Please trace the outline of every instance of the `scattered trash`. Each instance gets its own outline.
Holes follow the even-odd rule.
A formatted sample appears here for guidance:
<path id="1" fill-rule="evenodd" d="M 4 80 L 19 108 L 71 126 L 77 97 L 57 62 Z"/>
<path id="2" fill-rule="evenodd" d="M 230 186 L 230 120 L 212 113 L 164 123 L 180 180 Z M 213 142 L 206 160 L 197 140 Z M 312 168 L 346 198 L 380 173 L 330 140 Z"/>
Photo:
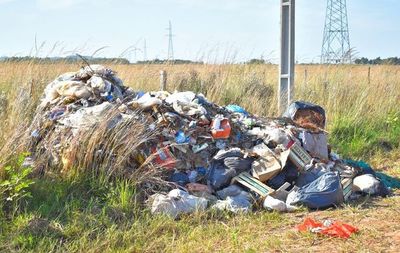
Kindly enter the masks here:
<path id="1" fill-rule="evenodd" d="M 234 213 L 238 213 L 241 212 L 245 213 L 250 211 L 252 206 L 251 196 L 248 192 L 244 191 L 242 191 L 238 194 L 233 196 L 227 196 L 226 199 L 222 200 L 218 200 L 212 207 L 212 209 L 225 210 L 230 211 Z"/>
<path id="2" fill-rule="evenodd" d="M 290 149 L 289 157 L 290 159 L 296 166 L 300 171 L 308 170 L 312 168 L 313 162 L 313 158 L 308 154 L 306 150 L 305 150 L 298 144 L 294 142 L 293 142 L 291 146 L 289 147 Z"/>
<path id="3" fill-rule="evenodd" d="M 287 204 L 283 201 L 270 196 L 267 196 L 264 201 L 263 203 L 263 207 L 268 210 L 272 210 L 280 212 L 288 212 L 296 210 L 296 207 L 292 206 Z"/>
<path id="4" fill-rule="evenodd" d="M 321 159 L 327 160 L 329 159 L 328 154 L 327 137 L 325 133 L 311 133 L 306 131 L 302 131 L 299 135 L 299 137 L 303 144 L 303 147 L 311 154 L 315 157 L 317 157 Z"/>
<path id="5" fill-rule="evenodd" d="M 338 221 L 334 221 L 326 220 L 322 223 L 318 222 L 311 218 L 306 218 L 302 224 L 296 227 L 298 231 L 303 231 L 301 232 L 309 231 L 313 233 L 323 234 L 325 235 L 342 238 L 346 239 L 350 237 L 353 233 L 358 233 L 359 229 L 351 225 Z"/>
<path id="6" fill-rule="evenodd" d="M 208 205 L 208 201 L 204 198 L 194 197 L 196 196 L 191 195 L 184 191 L 177 189 L 171 191 L 166 195 L 162 194 L 158 194 L 152 195 L 149 199 L 151 203 L 151 212 L 154 214 L 164 214 L 169 216 L 173 218 L 177 218 L 180 214 L 185 213 L 191 213 L 197 211 L 204 211 Z"/>
<path id="7" fill-rule="evenodd" d="M 35 158 L 43 156 L 49 165 L 62 171 L 72 167 L 102 169 L 110 173 L 118 172 L 129 176 L 141 169 L 142 178 L 155 179 L 150 183 L 141 185 L 152 189 L 148 192 L 155 193 L 150 198 L 152 214 L 163 213 L 175 218 L 182 214 L 206 209 L 208 203 L 212 208 L 240 212 L 247 212 L 253 209 L 253 205 L 280 212 L 291 211 L 300 206 L 316 209 L 339 205 L 345 201 L 351 201 L 350 196 L 357 191 L 386 197 L 389 188 L 400 188 L 399 182 L 374 171 L 369 165 L 361 161 L 344 160 L 328 149 L 325 110 L 318 105 L 299 101 L 293 102 L 281 118 L 264 118 L 253 115 L 238 105 L 220 106 L 209 101 L 203 95 L 188 91 L 171 93 L 164 91 L 149 92 L 135 91 L 125 86 L 115 72 L 100 65 L 89 65 L 74 73 L 67 73 L 58 77 L 47 86 L 28 134 L 32 156 L 29 165 L 35 166 Z M 133 132 L 143 139 L 136 144 L 136 140 L 126 140 Z M 80 138 L 85 134 L 91 138 L 84 141 Z M 77 153 L 77 148 L 82 148 L 85 152 Z M 125 148 L 123 152 L 117 153 L 118 148 Z M 129 126 L 131 132 L 124 132 Z M 99 134 L 92 134 L 100 129 Z"/>
<path id="8" fill-rule="evenodd" d="M 225 108 L 229 111 L 235 113 L 240 113 L 246 116 L 248 115 L 248 112 L 243 108 L 237 105 L 231 104 L 232 105 L 227 105 Z"/>
<path id="9" fill-rule="evenodd" d="M 187 188 L 189 192 L 206 192 L 211 194 L 212 192 L 212 191 L 209 186 L 197 183 L 190 183 L 186 185 L 186 189 Z"/>
<path id="10" fill-rule="evenodd" d="M 264 198 L 265 197 L 275 191 L 269 187 L 250 175 L 248 172 L 242 172 L 242 173 L 235 177 L 232 182 L 234 183 L 238 183 L 244 186 L 250 190 L 258 194 L 259 195 Z"/>
<path id="11" fill-rule="evenodd" d="M 216 195 L 221 199 L 226 199 L 228 197 L 236 196 L 240 194 L 243 190 L 240 186 L 233 184 L 221 190 L 216 192 Z"/>
<path id="12" fill-rule="evenodd" d="M 170 178 L 170 181 L 173 182 L 174 182 L 181 186 L 184 186 L 190 182 L 189 178 L 187 174 L 182 172 L 174 172 Z"/>
<path id="13" fill-rule="evenodd" d="M 152 148 L 152 152 L 155 156 L 155 157 L 154 161 L 158 166 L 170 169 L 172 169 L 174 168 L 176 164 L 176 160 L 173 155 L 168 148 L 169 147 L 160 147 L 156 146 Z"/>
<path id="14" fill-rule="evenodd" d="M 322 129 L 326 126 L 326 121 L 325 110 L 321 107 L 317 105 L 308 102 L 300 101 L 296 101 L 289 106 L 283 116 L 292 119 L 298 126 L 314 130 Z"/>
<path id="15" fill-rule="evenodd" d="M 217 115 L 213 121 L 212 122 L 211 127 L 212 131 L 212 135 L 214 139 L 225 139 L 229 138 L 231 130 L 231 127 L 228 119 L 223 117 L 222 115 Z"/>
<path id="16" fill-rule="evenodd" d="M 257 160 L 253 162 L 252 167 L 252 175 L 256 178 L 260 180 L 261 182 L 265 182 L 275 176 L 282 170 L 286 163 L 286 161 L 289 155 L 290 151 L 289 150 L 281 153 L 279 159 L 277 159 L 276 155 L 271 151 L 266 153 Z M 265 149 L 270 150 L 266 146 Z"/>
<path id="17" fill-rule="evenodd" d="M 343 192 L 344 201 L 347 202 L 349 201 L 351 196 L 353 192 L 353 179 L 351 178 L 343 178 L 341 181 Z"/>
<path id="18" fill-rule="evenodd" d="M 353 181 L 353 191 L 358 192 L 362 192 L 367 194 L 374 195 L 378 193 L 379 191 L 380 181 L 377 179 L 371 174 L 366 174 L 355 177 Z"/>

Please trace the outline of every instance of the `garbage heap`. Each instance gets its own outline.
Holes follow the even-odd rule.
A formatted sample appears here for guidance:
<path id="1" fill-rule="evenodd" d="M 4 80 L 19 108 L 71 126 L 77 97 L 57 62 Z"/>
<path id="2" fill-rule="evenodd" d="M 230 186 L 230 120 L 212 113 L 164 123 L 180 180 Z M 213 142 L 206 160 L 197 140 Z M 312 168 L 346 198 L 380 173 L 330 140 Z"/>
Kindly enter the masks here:
<path id="1" fill-rule="evenodd" d="M 62 75 L 48 85 L 30 130 L 32 158 L 36 166 L 41 158 L 45 157 L 48 164 L 62 168 L 75 167 L 98 169 L 102 168 L 110 172 L 122 171 L 127 176 L 140 172 L 143 177 L 157 175 L 160 183 L 168 180 L 169 188 L 149 196 L 148 203 L 152 212 L 166 214 L 175 218 L 184 213 L 188 213 L 208 208 L 236 212 L 247 212 L 261 206 L 269 210 L 290 211 L 302 206 L 314 209 L 321 209 L 342 204 L 356 199 L 364 194 L 387 196 L 390 191 L 370 167 L 365 163 L 342 159 L 330 150 L 327 140 L 325 111 L 320 106 L 300 101 L 294 102 L 280 118 L 267 118 L 254 116 L 238 105 L 219 106 L 207 100 L 205 96 L 190 91 L 170 93 L 165 91 L 149 92 L 134 91 L 126 87 L 113 71 L 99 65 L 90 65 L 77 72 Z M 157 174 L 148 174 L 149 169 Z"/>

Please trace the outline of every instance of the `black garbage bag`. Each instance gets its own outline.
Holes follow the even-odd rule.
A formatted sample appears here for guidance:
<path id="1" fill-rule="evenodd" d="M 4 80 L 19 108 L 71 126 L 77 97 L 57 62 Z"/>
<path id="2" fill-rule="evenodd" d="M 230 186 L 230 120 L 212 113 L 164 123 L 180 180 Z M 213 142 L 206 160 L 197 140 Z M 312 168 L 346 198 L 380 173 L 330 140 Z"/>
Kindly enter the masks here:
<path id="1" fill-rule="evenodd" d="M 223 163 L 214 161 L 215 162 L 212 162 L 208 171 L 207 178 L 207 182 L 214 190 L 218 190 L 223 188 L 229 185 L 233 177 L 236 176 L 236 172 L 234 169 L 230 169 L 226 167 Z"/>
<path id="2" fill-rule="evenodd" d="M 218 151 L 216 155 L 213 158 L 214 161 L 216 161 L 220 162 L 225 160 L 226 158 L 231 157 L 243 157 L 243 155 L 242 151 L 238 148 L 232 148 L 228 150 L 222 150 Z"/>
<path id="3" fill-rule="evenodd" d="M 233 157 L 229 157 L 224 160 L 224 165 L 230 169 L 234 169 L 236 171 L 236 175 L 240 174 L 242 172 L 251 170 L 251 166 L 254 159 L 249 157 L 247 158 Z"/>
<path id="4" fill-rule="evenodd" d="M 296 101 L 289 105 L 289 106 L 282 116 L 288 118 L 292 119 L 294 121 L 298 120 L 300 117 L 303 118 L 309 118 L 307 119 L 313 121 L 313 123 L 321 128 L 324 128 L 326 124 L 326 115 L 325 111 L 321 106 L 313 104 L 309 102 L 301 101 Z M 306 112 L 315 112 L 320 117 L 314 117 L 308 113 Z"/>
<path id="5" fill-rule="evenodd" d="M 294 185 L 294 183 L 298 177 L 299 176 L 299 172 L 295 165 L 289 160 L 288 160 L 283 170 L 279 172 L 276 176 L 267 181 L 267 185 L 276 190 L 280 188 L 281 186 L 287 182 L 291 184 L 292 185 Z"/>

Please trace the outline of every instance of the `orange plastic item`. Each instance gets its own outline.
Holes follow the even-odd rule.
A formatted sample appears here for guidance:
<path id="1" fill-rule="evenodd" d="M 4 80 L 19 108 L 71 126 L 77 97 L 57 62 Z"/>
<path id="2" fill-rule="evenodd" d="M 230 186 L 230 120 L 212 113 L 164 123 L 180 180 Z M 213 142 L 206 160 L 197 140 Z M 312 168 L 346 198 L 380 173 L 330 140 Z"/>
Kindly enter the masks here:
<path id="1" fill-rule="evenodd" d="M 359 231 L 359 229 L 348 224 L 337 221 L 334 221 L 331 225 L 327 226 L 325 226 L 321 223 L 316 221 L 311 218 L 306 218 L 302 224 L 298 226 L 297 225 L 297 230 L 300 231 L 306 231 L 310 230 L 313 232 L 319 233 L 335 237 L 346 238 L 350 238 L 351 234 L 355 233 Z"/>
<path id="2" fill-rule="evenodd" d="M 217 120 L 213 120 L 211 126 L 212 129 L 211 132 L 214 139 L 225 139 L 229 138 L 231 130 L 231 126 L 229 120 L 225 118 L 218 121 L 220 124 L 218 129 L 216 126 L 217 124 Z"/>
<path id="3" fill-rule="evenodd" d="M 153 160 L 158 166 L 163 167 L 168 169 L 172 169 L 175 168 L 176 164 L 176 160 L 175 158 L 168 148 L 169 147 L 153 147 L 152 150 L 153 155 L 155 155 L 155 157 Z"/>

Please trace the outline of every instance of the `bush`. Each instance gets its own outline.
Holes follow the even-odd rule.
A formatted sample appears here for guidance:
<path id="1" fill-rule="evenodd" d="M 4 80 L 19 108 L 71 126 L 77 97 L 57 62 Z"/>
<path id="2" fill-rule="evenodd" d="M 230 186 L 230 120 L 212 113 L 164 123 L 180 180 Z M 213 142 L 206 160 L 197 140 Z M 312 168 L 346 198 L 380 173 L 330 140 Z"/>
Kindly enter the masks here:
<path id="1" fill-rule="evenodd" d="M 18 211 L 21 203 L 25 198 L 32 197 L 29 188 L 34 182 L 29 177 L 32 171 L 32 168 L 28 166 L 23 166 L 23 163 L 27 155 L 28 154 L 22 154 L 4 168 L 4 178 L 0 182 L 0 190 L 1 206 L 3 210 L 6 214 L 10 214 L 10 212 L 14 212 Z"/>

